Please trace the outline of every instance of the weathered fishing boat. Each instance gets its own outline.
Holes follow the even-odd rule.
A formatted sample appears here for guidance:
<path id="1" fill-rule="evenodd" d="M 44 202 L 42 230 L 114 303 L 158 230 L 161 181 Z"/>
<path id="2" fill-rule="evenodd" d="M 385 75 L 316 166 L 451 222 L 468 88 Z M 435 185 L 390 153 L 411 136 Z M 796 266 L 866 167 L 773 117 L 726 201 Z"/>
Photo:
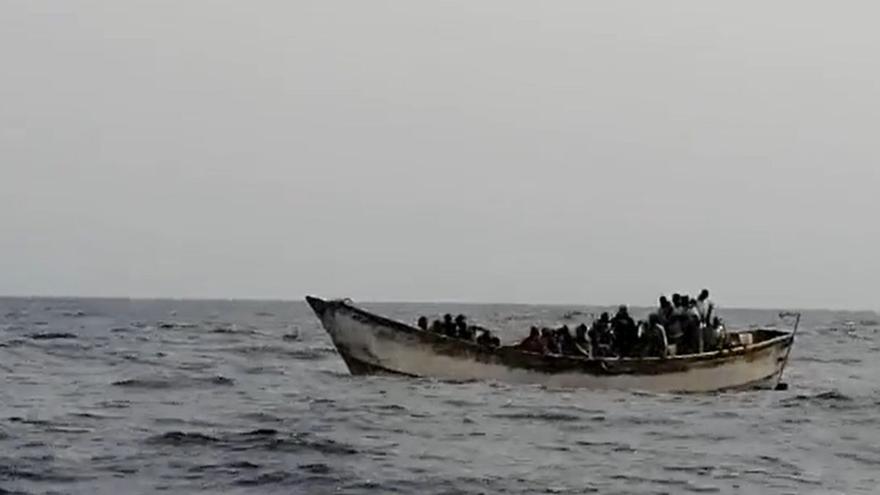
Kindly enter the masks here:
<path id="1" fill-rule="evenodd" d="M 388 374 L 456 380 L 494 380 L 511 383 L 544 385 L 548 387 L 639 390 L 661 392 L 704 392 L 734 389 L 772 387 L 779 384 L 794 338 L 794 333 L 770 329 L 761 329 L 738 332 L 741 341 L 751 343 L 724 350 L 663 358 L 593 358 L 529 353 L 513 347 L 487 348 L 474 343 L 417 328 L 367 311 L 342 300 L 325 300 L 307 296 L 307 301 L 321 321 L 352 375 Z"/>

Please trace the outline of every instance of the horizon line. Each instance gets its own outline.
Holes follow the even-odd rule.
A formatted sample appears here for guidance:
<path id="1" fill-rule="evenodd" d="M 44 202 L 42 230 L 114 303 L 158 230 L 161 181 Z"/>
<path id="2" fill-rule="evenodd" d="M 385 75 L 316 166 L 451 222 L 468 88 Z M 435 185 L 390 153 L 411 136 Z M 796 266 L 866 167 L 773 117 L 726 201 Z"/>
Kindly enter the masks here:
<path id="1" fill-rule="evenodd" d="M 0 299 L 57 299 L 155 301 L 212 302 L 230 302 L 234 301 L 251 302 L 305 303 L 305 295 L 300 298 L 262 297 L 245 296 L 241 297 L 173 296 L 106 296 L 84 295 L 22 295 L 0 294 Z M 618 307 L 619 303 L 606 304 L 602 303 L 538 302 L 463 301 L 459 300 L 392 300 L 388 299 L 368 300 L 357 300 L 353 298 L 347 298 L 363 304 L 406 304 L 475 305 L 539 306 L 547 306 L 568 307 L 572 306 L 609 308 Z M 722 306 L 718 309 L 739 310 L 769 310 L 814 311 L 865 312 L 880 314 L 879 310 L 864 308 L 818 307 L 770 306 L 734 306 Z M 628 307 L 639 308 L 650 308 L 656 305 L 627 304 Z"/>

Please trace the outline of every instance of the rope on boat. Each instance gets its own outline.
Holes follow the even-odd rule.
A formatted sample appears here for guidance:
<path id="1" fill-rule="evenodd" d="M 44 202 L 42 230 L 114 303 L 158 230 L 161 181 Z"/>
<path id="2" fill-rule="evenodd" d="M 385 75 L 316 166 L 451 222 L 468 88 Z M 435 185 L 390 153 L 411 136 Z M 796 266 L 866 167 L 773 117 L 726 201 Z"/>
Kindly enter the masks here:
<path id="1" fill-rule="evenodd" d="M 788 347 L 781 367 L 777 383 L 774 390 L 786 390 L 788 387 L 782 380 L 785 367 L 787 364 L 789 356 L 794 344 L 794 338 L 798 330 L 801 317 L 801 313 L 797 312 L 780 312 L 779 317 L 783 319 L 790 317 L 795 317 L 795 323 L 791 338 L 791 343 Z"/>

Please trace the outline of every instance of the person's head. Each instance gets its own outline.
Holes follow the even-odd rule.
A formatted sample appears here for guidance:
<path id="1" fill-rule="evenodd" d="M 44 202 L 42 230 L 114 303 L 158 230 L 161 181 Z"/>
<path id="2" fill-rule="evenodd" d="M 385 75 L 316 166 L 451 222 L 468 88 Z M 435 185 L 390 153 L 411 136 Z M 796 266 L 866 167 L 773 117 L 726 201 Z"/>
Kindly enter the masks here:
<path id="1" fill-rule="evenodd" d="M 568 326 L 564 325 L 558 330 L 558 334 L 563 337 L 570 337 L 570 330 Z"/>
<path id="2" fill-rule="evenodd" d="M 662 308 L 666 308 L 670 305 L 669 300 L 665 297 L 667 296 L 661 296 L 659 300 L 660 307 Z"/>
<path id="3" fill-rule="evenodd" d="M 424 316 L 420 316 L 418 320 L 418 326 L 423 329 L 427 327 L 428 325 L 428 321 L 426 317 Z"/>
<path id="4" fill-rule="evenodd" d="M 672 302 L 675 307 L 680 307 L 681 305 L 682 296 L 680 294 L 676 293 L 672 295 Z"/>
<path id="5" fill-rule="evenodd" d="M 455 322 L 459 323 L 463 323 L 466 321 L 466 317 L 462 314 L 456 315 Z"/>
<path id="6" fill-rule="evenodd" d="M 538 328 L 534 326 L 533 325 L 530 329 L 530 337 L 539 337 L 540 335 Z"/>
<path id="7" fill-rule="evenodd" d="M 709 298 L 709 292 L 707 289 L 703 289 L 700 294 L 699 297 L 699 301 L 703 301 Z"/>
<path id="8" fill-rule="evenodd" d="M 600 316 L 600 321 L 608 321 L 609 319 L 609 313 L 607 312 L 603 312 Z"/>
<path id="9" fill-rule="evenodd" d="M 452 315 L 450 314 L 445 314 L 443 318 L 445 323 L 452 323 Z"/>
<path id="10" fill-rule="evenodd" d="M 577 337 L 583 339 L 587 333 L 587 329 L 586 325 L 582 324 L 580 324 L 580 325 L 576 327 L 576 333 Z"/>
<path id="11" fill-rule="evenodd" d="M 618 309 L 618 314 L 625 315 L 628 313 L 628 310 L 626 305 L 620 305 Z"/>
<path id="12" fill-rule="evenodd" d="M 689 307 L 690 303 L 690 297 L 687 295 L 682 295 L 681 298 L 681 306 L 685 308 Z"/>
<path id="13" fill-rule="evenodd" d="M 654 325 L 659 324 L 659 316 L 655 313 L 653 313 L 649 315 L 648 322 L 650 325 Z"/>

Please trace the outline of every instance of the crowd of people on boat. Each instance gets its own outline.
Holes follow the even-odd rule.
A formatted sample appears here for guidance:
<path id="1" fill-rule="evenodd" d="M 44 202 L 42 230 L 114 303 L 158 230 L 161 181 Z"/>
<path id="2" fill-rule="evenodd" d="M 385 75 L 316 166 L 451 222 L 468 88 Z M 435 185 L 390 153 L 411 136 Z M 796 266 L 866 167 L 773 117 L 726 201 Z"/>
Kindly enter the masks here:
<path id="1" fill-rule="evenodd" d="M 453 319 L 452 314 L 445 314 L 442 320 L 434 320 L 429 328 L 427 317 L 421 316 L 418 320 L 417 324 L 419 328 L 423 330 L 445 335 L 449 337 L 473 342 L 484 347 L 495 348 L 500 347 L 501 344 L 500 339 L 487 329 L 476 325 L 470 325 L 464 315 L 460 314 Z"/>
<path id="2" fill-rule="evenodd" d="M 728 340 L 723 323 L 714 313 L 714 305 L 710 299 L 708 290 L 703 289 L 697 298 L 675 293 L 669 300 L 666 296 L 660 297 L 657 309 L 649 314 L 646 320 L 634 321 L 626 305 L 621 305 L 613 317 L 605 311 L 589 326 L 581 324 L 574 328 L 574 336 L 567 324 L 557 328 L 531 327 L 529 336 L 513 347 L 532 353 L 595 357 L 666 357 L 672 355 L 694 354 L 716 350 L 728 344 Z M 454 318 L 447 313 L 442 320 L 436 320 L 429 326 L 427 317 L 421 316 L 418 321 L 419 328 L 451 337 L 474 342 L 479 345 L 491 348 L 501 347 L 500 339 L 485 328 L 469 324 L 463 314 Z"/>
<path id="3" fill-rule="evenodd" d="M 674 294 L 670 300 L 665 296 L 660 297 L 658 308 L 645 319 L 636 323 L 629 314 L 626 306 L 621 306 L 613 318 L 603 312 L 587 331 L 591 355 L 595 357 L 662 357 L 670 355 L 694 354 L 716 350 L 726 343 L 726 333 L 721 319 L 714 315 L 714 305 L 709 296 L 709 291 L 704 289 L 696 299 L 688 295 Z"/>

